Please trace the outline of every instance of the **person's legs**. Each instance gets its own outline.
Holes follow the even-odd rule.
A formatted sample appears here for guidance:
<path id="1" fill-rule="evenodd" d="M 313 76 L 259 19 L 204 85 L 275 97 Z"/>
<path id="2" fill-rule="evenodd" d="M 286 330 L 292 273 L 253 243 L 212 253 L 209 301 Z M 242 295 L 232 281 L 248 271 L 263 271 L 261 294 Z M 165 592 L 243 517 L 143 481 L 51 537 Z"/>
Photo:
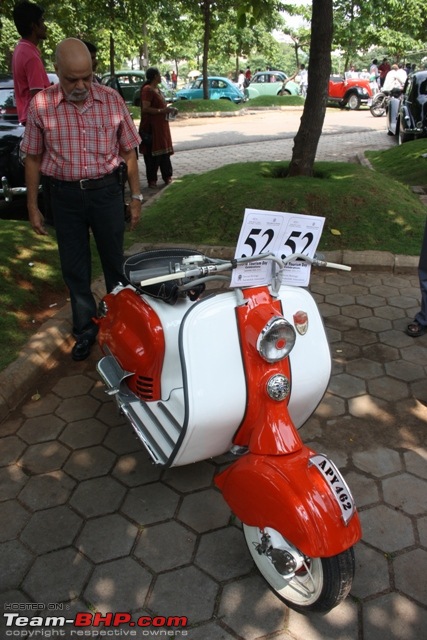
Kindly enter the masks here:
<path id="1" fill-rule="evenodd" d="M 427 329 L 427 270 L 423 269 L 418 270 L 419 279 L 421 294 L 421 308 L 415 317 L 415 321 Z"/>
<path id="2" fill-rule="evenodd" d="M 172 163 L 171 165 L 170 154 L 164 154 L 157 156 L 159 167 L 161 172 L 162 178 L 167 185 L 170 182 L 173 174 Z"/>
<path id="3" fill-rule="evenodd" d="M 155 186 L 157 182 L 158 163 L 156 158 L 150 153 L 143 155 L 146 169 L 146 175 L 149 186 Z"/>
<path id="4" fill-rule="evenodd" d="M 122 267 L 124 259 L 123 252 L 124 232 L 125 228 L 123 194 L 121 186 L 117 183 L 102 189 L 83 192 L 87 206 L 89 222 L 97 247 L 103 270 L 107 292 L 111 291 L 119 282 L 123 282 L 123 274 Z"/>
<path id="5" fill-rule="evenodd" d="M 97 310 L 95 301 L 91 291 L 91 257 L 89 235 L 89 223 L 86 212 L 82 190 L 68 187 L 51 185 L 50 191 L 51 201 L 63 277 L 70 293 L 73 323 L 73 334 L 78 341 L 85 340 L 94 341 L 98 330 L 92 319 L 96 314 Z"/>
<path id="6" fill-rule="evenodd" d="M 421 305 L 420 310 L 416 315 L 413 323 L 410 323 L 407 328 L 407 334 L 414 338 L 421 335 L 427 331 L 427 220 L 426 222 L 420 255 L 418 268 L 418 272 L 421 296 Z"/>

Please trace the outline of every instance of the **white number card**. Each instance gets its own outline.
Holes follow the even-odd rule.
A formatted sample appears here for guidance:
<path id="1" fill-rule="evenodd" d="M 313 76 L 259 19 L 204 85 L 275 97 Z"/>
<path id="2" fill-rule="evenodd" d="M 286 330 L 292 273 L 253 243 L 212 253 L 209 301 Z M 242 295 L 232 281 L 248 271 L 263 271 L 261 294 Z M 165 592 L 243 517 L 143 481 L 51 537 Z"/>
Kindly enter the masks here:
<path id="1" fill-rule="evenodd" d="M 300 253 L 309 257 L 313 257 L 317 248 L 322 232 L 325 218 L 296 213 L 276 212 L 252 209 L 246 209 L 235 253 L 235 258 L 248 257 L 266 253 L 274 253 L 277 257 L 286 258 L 295 253 Z M 233 272 L 231 286 L 254 286 L 267 284 L 271 281 L 272 269 L 272 261 L 260 259 L 237 267 Z M 285 266 L 282 280 L 283 284 L 290 284 L 298 286 L 307 286 L 309 282 L 311 265 L 298 259 Z"/>

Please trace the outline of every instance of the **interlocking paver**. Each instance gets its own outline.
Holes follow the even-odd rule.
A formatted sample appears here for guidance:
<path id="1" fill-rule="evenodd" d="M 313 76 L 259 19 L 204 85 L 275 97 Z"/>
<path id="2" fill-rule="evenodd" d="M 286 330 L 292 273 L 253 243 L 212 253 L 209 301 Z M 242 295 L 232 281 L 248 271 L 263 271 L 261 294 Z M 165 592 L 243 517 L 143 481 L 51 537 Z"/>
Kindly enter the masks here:
<path id="1" fill-rule="evenodd" d="M 414 567 L 416 567 L 416 571 L 425 576 L 427 575 L 427 551 L 422 549 L 415 549 L 398 557 L 393 560 L 394 573 L 397 588 L 401 591 L 421 604 L 427 607 L 427 580 L 422 581 L 420 585 L 414 578 Z"/>
<path id="2" fill-rule="evenodd" d="M 31 518 L 20 535 L 20 539 L 31 549 L 41 554 L 71 545 L 81 525 L 82 519 L 67 506 L 59 506 L 37 512 L 31 516 Z"/>
<path id="3" fill-rule="evenodd" d="M 49 416 L 49 419 L 44 415 L 28 419 L 23 424 L 18 431 L 18 435 L 27 443 L 38 443 L 56 439 L 63 429 L 65 425 L 64 421 L 56 416 Z"/>
<path id="4" fill-rule="evenodd" d="M 203 532 L 208 530 L 225 526 L 229 522 L 231 514 L 230 510 L 223 499 L 221 494 L 217 490 L 210 488 L 210 489 L 202 491 L 186 496 L 183 500 L 178 512 L 178 518 L 197 532 Z"/>
<path id="5" fill-rule="evenodd" d="M 25 486 L 19 494 L 20 501 L 34 511 L 41 509 L 45 509 L 66 503 L 76 483 L 75 480 L 60 470 L 30 477 Z"/>
<path id="6" fill-rule="evenodd" d="M 243 540 L 243 535 L 241 530 L 234 527 L 231 527 L 203 534 L 201 538 L 195 560 L 196 564 L 214 578 L 219 581 L 223 581 L 238 577 L 248 573 L 253 569 L 253 563 L 251 557 Z"/>
<path id="7" fill-rule="evenodd" d="M 67 378 L 59 380 L 52 390 L 53 392 L 62 398 L 72 398 L 88 394 L 94 383 L 89 377 L 81 375 L 72 375 Z"/>
<path id="8" fill-rule="evenodd" d="M 113 470 L 113 476 L 128 486 L 133 487 L 153 482 L 159 479 L 161 472 L 161 468 L 157 467 L 151 463 L 145 450 L 141 450 L 141 444 L 139 450 L 130 454 L 121 456 L 117 461 Z"/>
<path id="9" fill-rule="evenodd" d="M 353 459 L 355 464 L 360 470 L 365 471 L 379 478 L 402 470 L 402 464 L 399 453 L 388 448 L 379 448 L 366 451 L 357 452 L 353 454 Z"/>
<path id="10" fill-rule="evenodd" d="M 94 446 L 88 448 L 77 450 L 72 453 L 64 466 L 64 470 L 73 477 L 78 480 L 85 480 L 109 473 L 113 467 L 116 460 L 116 455 L 102 446 Z"/>
<path id="11" fill-rule="evenodd" d="M 0 582 L 2 591 L 8 591 L 18 587 L 26 574 L 34 559 L 33 555 L 19 540 L 15 539 L 0 544 Z M 15 595 L 17 599 L 6 600 L 6 602 L 19 602 L 19 596 Z M 1 611 L 5 611 L 4 606 Z"/>
<path id="12" fill-rule="evenodd" d="M 149 588 L 152 581 L 152 575 L 137 562 L 129 557 L 112 561 L 96 567 L 84 592 L 84 597 L 93 607 L 103 615 L 110 611 L 131 612 L 142 608 Z M 115 576 L 115 581 L 111 580 L 111 576 Z"/>
<path id="13" fill-rule="evenodd" d="M 27 483 L 28 478 L 17 465 L 9 465 L 9 466 L 0 468 L 0 501 L 8 500 L 16 497 L 22 488 Z"/>
<path id="14" fill-rule="evenodd" d="M 345 373 L 334 376 L 329 386 L 329 391 L 334 394 L 344 398 L 349 398 L 364 394 L 366 391 L 366 386 L 364 381 L 357 377 Z"/>
<path id="15" fill-rule="evenodd" d="M 349 486 L 359 508 L 377 503 L 380 499 L 379 484 L 371 478 L 355 472 L 347 473 L 345 478 Z"/>
<path id="16" fill-rule="evenodd" d="M 72 547 L 43 555 L 39 555 L 27 575 L 23 583 L 23 587 L 26 593 L 31 597 L 33 602 L 52 603 L 67 602 L 79 596 L 91 570 L 91 563 Z"/>
<path id="17" fill-rule="evenodd" d="M 382 485 L 383 486 L 384 498 L 387 503 L 404 512 L 411 515 L 424 514 L 427 492 L 427 482 L 424 480 L 403 472 L 397 476 L 383 480 Z"/>
<path id="18" fill-rule="evenodd" d="M 28 418 L 35 417 L 43 415 L 49 415 L 54 412 L 59 405 L 61 401 L 55 394 L 49 393 L 39 398 L 37 393 L 33 394 L 37 396 L 37 400 L 31 400 L 25 403 L 22 407 L 22 413 Z"/>
<path id="19" fill-rule="evenodd" d="M 130 489 L 120 511 L 139 524 L 151 524 L 165 520 L 173 517 L 179 502 L 179 495 L 171 489 L 161 483 L 156 483 Z"/>
<path id="20" fill-rule="evenodd" d="M 162 478 L 165 483 L 180 492 L 186 493 L 210 486 L 215 472 L 215 467 L 208 462 L 200 462 L 195 464 L 172 468 L 165 471 Z"/>
<path id="21" fill-rule="evenodd" d="M 225 586 L 223 590 L 219 611 L 219 618 L 240 637 L 246 640 L 254 640 L 259 637 L 278 632 L 287 628 L 288 611 L 279 600 L 269 589 L 267 585 L 261 577 L 255 574 L 241 579 Z"/>
<path id="22" fill-rule="evenodd" d="M 144 565 L 150 567 L 157 573 L 172 569 L 190 563 L 194 552 L 196 541 L 196 534 L 176 521 L 169 521 L 156 525 L 146 527 L 142 530 L 134 552 L 135 556 L 142 561 Z"/>
<path id="23" fill-rule="evenodd" d="M 122 516 L 118 514 L 114 514 L 92 519 L 87 521 L 78 537 L 76 544 L 77 548 L 91 560 L 97 563 L 106 561 L 128 555 L 134 543 L 138 531 L 137 527 Z"/>
<path id="24" fill-rule="evenodd" d="M 62 400 L 55 413 L 67 422 L 71 422 L 88 418 L 93 417 L 96 413 L 100 405 L 99 401 L 89 396 L 80 396 L 77 402 L 75 398 L 72 398 Z"/>
<path id="25" fill-rule="evenodd" d="M 19 464 L 24 471 L 30 474 L 35 474 L 46 473 L 60 469 L 69 455 L 69 450 L 63 445 L 56 441 L 50 441 L 45 443 L 33 444 L 26 449 L 19 460 Z"/>
<path id="26" fill-rule="evenodd" d="M 108 429 L 107 426 L 100 421 L 94 418 L 87 419 L 74 422 L 70 422 L 58 438 L 71 448 L 76 449 L 88 447 L 99 444 L 102 442 Z"/>
<path id="27" fill-rule="evenodd" d="M 288 628 L 293 637 L 303 640 L 319 640 L 328 638 L 330 640 L 352 640 L 356 638 L 358 633 L 357 610 L 357 604 L 350 599 L 347 599 L 340 608 L 336 609 L 325 615 L 312 613 L 305 617 L 298 615 L 296 612 L 290 611 L 289 622 Z M 289 635 L 284 634 L 277 639 L 280 640 L 288 640 Z"/>
<path id="28" fill-rule="evenodd" d="M 371 395 L 381 398 L 385 400 L 394 401 L 405 399 L 409 396 L 409 391 L 407 385 L 403 382 L 389 376 L 382 376 L 384 377 L 369 380 L 367 384 L 368 390 Z"/>
<path id="29" fill-rule="evenodd" d="M 387 553 L 392 553 L 413 545 L 415 541 L 415 537 L 413 527 L 410 518 L 390 507 L 384 505 L 380 505 L 360 511 L 360 517 L 363 530 L 363 540 L 378 549 L 380 549 Z"/>
<path id="30" fill-rule="evenodd" d="M 377 640 L 380 638 L 388 638 L 398 640 L 419 640 L 424 637 L 427 626 L 427 611 L 406 597 L 396 593 L 391 593 L 377 598 L 367 602 L 364 608 L 365 614 L 363 622 L 363 640 Z"/>
<path id="31" fill-rule="evenodd" d="M 175 615 L 186 615 L 194 624 L 204 621 L 208 621 L 212 616 L 219 587 L 215 582 L 195 566 L 191 566 L 160 574 L 157 579 L 148 600 L 148 607 L 158 615 L 168 611 Z"/>
<path id="32" fill-rule="evenodd" d="M 406 468 L 409 472 L 421 477 L 427 480 L 427 457 L 426 453 L 424 449 L 420 447 L 412 451 L 405 451 L 403 455 Z"/>
<path id="33" fill-rule="evenodd" d="M 385 592 L 390 589 L 391 580 L 389 562 L 384 553 L 378 550 L 377 551 L 362 543 L 358 543 L 355 548 L 356 573 L 351 592 L 351 594 L 357 598 L 366 598 L 377 593 Z"/>
<path id="34" fill-rule="evenodd" d="M 2 439 L 2 447 L 0 451 L 0 466 L 10 465 L 18 461 L 22 453 L 25 449 L 25 444 L 22 440 L 15 436 L 10 436 Z"/>
<path id="35" fill-rule="evenodd" d="M 371 378 L 375 378 L 381 376 L 384 372 L 383 367 L 378 363 L 372 361 L 366 358 L 361 358 L 354 360 L 350 361 L 346 366 L 346 372 L 351 375 L 355 376 L 360 377 L 366 380 Z"/>
<path id="36" fill-rule="evenodd" d="M 410 382 L 425 377 L 424 368 L 419 365 L 413 363 L 398 361 L 394 361 L 389 363 L 385 363 L 385 369 L 388 375 L 396 378 L 406 382 Z"/>
<path id="37" fill-rule="evenodd" d="M 350 414 L 355 417 L 369 419 L 375 418 L 376 419 L 381 419 L 384 423 L 386 422 L 389 414 L 389 406 L 386 401 L 369 395 L 364 395 L 350 399 L 348 403 L 349 411 Z"/>
<path id="38" fill-rule="evenodd" d="M 81 481 L 72 496 L 70 502 L 74 509 L 86 517 L 92 517 L 114 513 L 120 506 L 126 493 L 126 488 L 114 479 L 109 476 L 102 476 L 102 477 Z"/>

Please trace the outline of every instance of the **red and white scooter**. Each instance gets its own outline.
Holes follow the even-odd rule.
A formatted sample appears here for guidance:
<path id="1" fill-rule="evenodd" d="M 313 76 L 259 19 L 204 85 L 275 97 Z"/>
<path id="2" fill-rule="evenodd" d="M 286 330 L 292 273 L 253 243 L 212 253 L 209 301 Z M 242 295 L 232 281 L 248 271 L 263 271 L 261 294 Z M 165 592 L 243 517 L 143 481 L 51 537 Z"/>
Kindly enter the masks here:
<path id="1" fill-rule="evenodd" d="M 125 284 L 104 297 L 100 304 L 98 340 L 105 355 L 98 364 L 98 372 L 155 463 L 167 467 L 182 466 L 232 451 L 236 459 L 214 479 L 231 509 L 242 522 L 244 535 L 254 562 L 277 596 L 296 611 L 329 611 L 349 593 L 354 573 L 353 545 L 361 538 L 361 527 L 350 490 L 333 461 L 305 446 L 297 432 L 321 402 L 330 379 L 331 357 L 323 324 L 315 301 L 305 288 L 281 284 L 281 273 L 286 263 L 299 258 L 319 266 L 341 267 L 298 254 L 282 260 L 270 254 L 226 261 L 213 259 L 192 250 L 168 249 L 140 253 L 127 259 L 124 266 Z M 273 262 L 271 284 L 218 290 L 236 266 L 261 259 Z M 201 294 L 206 284 L 217 287 L 210 295 Z"/>

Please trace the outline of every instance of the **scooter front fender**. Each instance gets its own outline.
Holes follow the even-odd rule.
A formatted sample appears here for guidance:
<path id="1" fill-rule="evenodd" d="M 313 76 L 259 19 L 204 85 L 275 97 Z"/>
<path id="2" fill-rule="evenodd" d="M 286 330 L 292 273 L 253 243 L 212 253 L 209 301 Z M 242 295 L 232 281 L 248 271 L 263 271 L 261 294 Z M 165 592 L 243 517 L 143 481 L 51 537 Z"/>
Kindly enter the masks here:
<path id="1" fill-rule="evenodd" d="M 300 450 L 292 455 L 278 456 L 266 456 L 247 453 L 215 477 L 215 482 L 234 514 L 244 523 L 261 529 L 270 527 L 278 531 L 290 542 L 306 555 L 310 557 L 328 557 L 336 555 L 353 546 L 361 537 L 361 528 L 357 511 L 345 524 L 337 499 L 329 485 L 316 466 L 310 464 L 310 458 L 316 454 L 305 446 Z"/>

